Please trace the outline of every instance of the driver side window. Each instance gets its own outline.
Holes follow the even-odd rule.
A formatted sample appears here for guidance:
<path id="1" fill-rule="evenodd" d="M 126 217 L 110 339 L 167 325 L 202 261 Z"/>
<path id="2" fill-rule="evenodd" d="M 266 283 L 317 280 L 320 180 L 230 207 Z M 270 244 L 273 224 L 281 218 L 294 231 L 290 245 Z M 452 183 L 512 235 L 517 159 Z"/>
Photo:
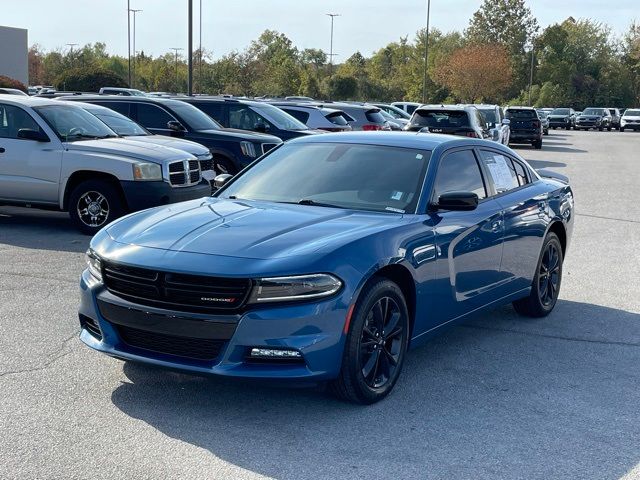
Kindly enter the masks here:
<path id="1" fill-rule="evenodd" d="M 245 105 L 236 105 L 229 108 L 229 127 L 246 130 L 254 130 L 257 124 L 269 125 L 269 122 L 263 117 Z"/>
<path id="2" fill-rule="evenodd" d="M 28 129 L 40 131 L 40 127 L 28 113 L 20 108 L 12 105 L 6 105 L 0 104 L 0 138 L 18 139 L 18 131 L 21 129 Z"/>
<path id="3" fill-rule="evenodd" d="M 460 150 L 448 154 L 441 160 L 438 169 L 434 191 L 433 201 L 437 202 L 440 195 L 449 192 L 472 192 L 478 195 L 479 200 L 485 199 L 487 195 L 481 172 L 477 161 L 474 154 L 471 150 Z"/>

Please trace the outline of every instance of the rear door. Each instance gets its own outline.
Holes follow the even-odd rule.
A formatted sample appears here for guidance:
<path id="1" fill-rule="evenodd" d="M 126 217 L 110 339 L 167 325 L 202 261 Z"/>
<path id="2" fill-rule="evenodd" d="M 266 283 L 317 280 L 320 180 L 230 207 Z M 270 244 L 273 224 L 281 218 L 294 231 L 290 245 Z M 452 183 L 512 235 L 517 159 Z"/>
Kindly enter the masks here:
<path id="1" fill-rule="evenodd" d="M 495 299 L 496 289 L 504 283 L 500 270 L 503 234 L 502 206 L 490 194 L 483 172 L 472 148 L 454 150 L 446 153 L 439 162 L 434 188 L 431 197 L 431 202 L 435 204 L 442 193 L 453 191 L 475 192 L 480 200 L 477 209 L 470 211 L 438 211 L 431 214 L 431 222 L 434 226 L 438 256 L 436 264 L 436 293 L 437 301 L 434 305 L 434 318 L 438 324 L 462 315 Z"/>
<path id="2" fill-rule="evenodd" d="M 18 138 L 18 133 L 20 129 L 44 130 L 28 111 L 18 106 L 0 103 L 0 199 L 38 204 L 58 204 L 58 200 L 62 155 L 63 151 L 60 142 L 49 131 L 50 142 L 41 142 Z"/>
<path id="3" fill-rule="evenodd" d="M 173 121 L 178 121 L 175 116 L 174 116 L 165 109 L 157 105 L 151 103 L 135 102 L 131 102 L 132 113 L 135 120 L 153 133 L 158 134 L 171 136 L 174 132 L 168 128 L 168 122 Z"/>

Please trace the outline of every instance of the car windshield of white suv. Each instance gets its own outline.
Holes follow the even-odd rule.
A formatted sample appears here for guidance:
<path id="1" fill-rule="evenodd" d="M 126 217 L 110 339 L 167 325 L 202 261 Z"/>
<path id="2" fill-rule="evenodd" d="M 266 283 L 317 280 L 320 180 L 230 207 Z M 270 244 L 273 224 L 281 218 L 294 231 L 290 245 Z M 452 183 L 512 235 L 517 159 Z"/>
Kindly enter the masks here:
<path id="1" fill-rule="evenodd" d="M 69 142 L 85 140 L 109 138 L 117 137 L 118 135 L 100 120 L 80 107 L 69 105 L 48 105 L 33 108 L 45 121 L 62 141 Z"/>
<path id="2" fill-rule="evenodd" d="M 495 125 L 497 121 L 496 112 L 494 109 L 480 109 L 480 111 L 486 122 L 492 125 Z"/>
<path id="3" fill-rule="evenodd" d="M 636 116 L 640 116 L 640 110 L 626 110 L 623 116 L 626 117 Z"/>
<path id="4" fill-rule="evenodd" d="M 284 203 L 397 213 L 415 213 L 426 169 L 431 155 L 430 151 L 406 148 L 356 144 L 328 143 L 286 144 L 273 151 L 235 180 L 220 194 L 221 198 L 270 201 Z"/>
<path id="5" fill-rule="evenodd" d="M 251 106 L 257 111 L 271 122 L 278 128 L 282 130 L 306 130 L 310 129 L 306 125 L 287 113 L 278 108 L 271 105 L 265 104 L 266 105 L 255 106 Z"/>
<path id="6" fill-rule="evenodd" d="M 151 133 L 138 124 L 127 117 L 114 111 L 104 109 L 104 111 L 94 111 L 90 110 L 88 111 L 105 123 L 108 127 L 115 131 L 118 135 L 126 137 L 129 136 L 144 136 L 151 135 Z"/>

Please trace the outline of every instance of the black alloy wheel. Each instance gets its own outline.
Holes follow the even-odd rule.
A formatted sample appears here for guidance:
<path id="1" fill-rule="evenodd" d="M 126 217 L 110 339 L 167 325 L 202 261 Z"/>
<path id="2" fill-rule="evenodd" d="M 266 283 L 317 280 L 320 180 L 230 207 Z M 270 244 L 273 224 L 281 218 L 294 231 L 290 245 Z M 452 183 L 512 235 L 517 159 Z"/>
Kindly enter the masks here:
<path id="1" fill-rule="evenodd" d="M 350 402 L 362 404 L 372 404 L 382 399 L 391 392 L 400 374 L 408 344 L 409 334 L 409 315 L 405 299 L 401 289 L 393 282 L 384 278 L 373 278 L 363 289 L 354 308 L 346 338 L 341 367 L 338 377 L 328 385 L 335 395 Z"/>
<path id="2" fill-rule="evenodd" d="M 558 236 L 554 233 L 550 232 L 545 239 L 538 262 L 536 271 L 529 296 L 512 302 L 515 309 L 519 314 L 531 317 L 543 317 L 548 315 L 554 308 L 558 299 L 562 279 L 563 259 L 563 251 Z"/>

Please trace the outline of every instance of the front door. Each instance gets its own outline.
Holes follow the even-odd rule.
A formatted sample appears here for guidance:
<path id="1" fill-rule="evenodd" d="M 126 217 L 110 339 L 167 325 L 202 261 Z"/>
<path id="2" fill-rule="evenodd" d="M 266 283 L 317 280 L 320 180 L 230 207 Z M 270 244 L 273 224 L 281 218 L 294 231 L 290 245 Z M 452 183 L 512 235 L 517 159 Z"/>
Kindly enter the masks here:
<path id="1" fill-rule="evenodd" d="M 435 204 L 440 194 L 453 191 L 474 192 L 479 196 L 479 206 L 473 211 L 439 211 L 431 213 L 431 219 L 434 226 L 438 256 L 436 264 L 436 275 L 437 295 L 434 299 L 434 323 L 439 324 L 457 317 L 491 301 L 496 294 L 496 290 L 504 283 L 500 270 L 503 235 L 503 222 L 501 205 L 487 195 L 489 191 L 475 155 L 471 149 L 461 149 L 447 154 L 440 160 L 431 201 Z"/>
<path id="2" fill-rule="evenodd" d="M 0 103 L 0 199 L 30 203 L 58 204 L 62 152 L 62 148 L 57 138 L 51 138 L 49 142 L 41 142 L 19 138 L 18 133 L 21 129 L 42 130 L 36 121 L 29 113 L 18 106 Z"/>

